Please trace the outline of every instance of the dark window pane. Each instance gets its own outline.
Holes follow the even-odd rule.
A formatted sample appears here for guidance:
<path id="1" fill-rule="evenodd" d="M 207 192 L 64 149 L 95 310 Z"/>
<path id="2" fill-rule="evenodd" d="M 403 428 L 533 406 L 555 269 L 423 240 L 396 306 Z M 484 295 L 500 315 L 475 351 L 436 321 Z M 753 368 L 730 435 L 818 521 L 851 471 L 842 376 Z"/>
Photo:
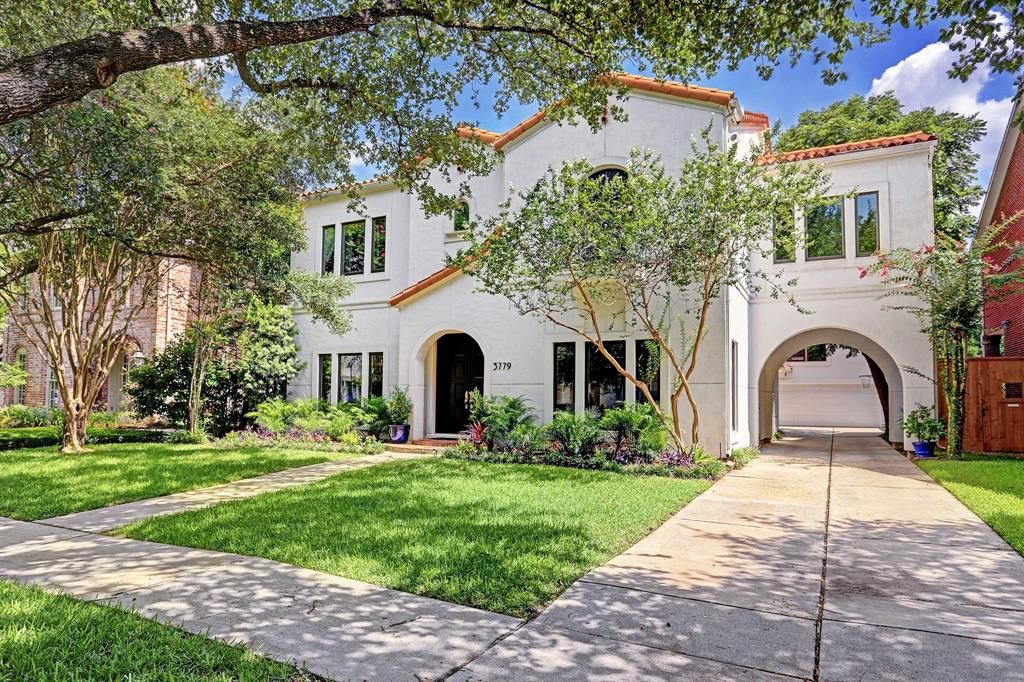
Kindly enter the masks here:
<path id="1" fill-rule="evenodd" d="M 831 203 L 809 208 L 805 216 L 805 222 L 807 246 L 807 259 L 813 259 L 836 258 L 844 256 L 843 229 L 843 202 L 841 198 Z"/>
<path id="2" fill-rule="evenodd" d="M 563 410 L 571 412 L 575 411 L 575 352 L 576 344 L 572 342 L 554 344 L 554 393 L 553 406 L 555 411 Z"/>
<path id="3" fill-rule="evenodd" d="M 794 220 L 791 209 L 783 212 L 775 219 L 773 232 L 774 262 L 779 263 L 794 262 L 796 255 Z"/>
<path id="4" fill-rule="evenodd" d="M 628 174 L 624 170 L 616 168 L 607 168 L 596 171 L 589 176 L 591 180 L 596 180 L 603 184 L 604 183 L 615 180 L 624 181 L 628 178 Z"/>
<path id="5" fill-rule="evenodd" d="M 859 194 L 856 199 L 857 239 L 857 256 L 870 255 L 879 249 L 879 242 L 878 192 Z"/>
<path id="6" fill-rule="evenodd" d="M 343 224 L 343 243 L 344 247 L 343 266 L 343 275 L 349 275 L 364 274 L 365 242 L 365 220 L 359 220 Z"/>
<path id="7" fill-rule="evenodd" d="M 329 354 L 320 354 L 318 360 L 318 392 L 317 396 L 320 400 L 329 401 L 331 392 L 332 364 L 332 356 Z"/>
<path id="8" fill-rule="evenodd" d="M 338 386 L 338 403 L 344 403 L 357 402 L 361 397 L 362 373 L 362 353 L 338 354 L 339 375 Z"/>
<path id="9" fill-rule="evenodd" d="M 807 360 L 807 349 L 802 349 L 788 358 L 786 362 L 802 362 Z"/>
<path id="10" fill-rule="evenodd" d="M 655 401 L 660 401 L 660 362 L 661 358 L 660 347 L 652 340 L 636 341 L 636 366 L 637 378 L 647 383 L 651 394 Z M 646 398 L 637 387 L 635 399 L 637 403 L 646 403 Z"/>
<path id="11" fill-rule="evenodd" d="M 382 352 L 369 352 L 368 385 L 368 397 L 380 397 L 384 395 L 383 387 L 384 377 L 383 360 L 384 356 Z"/>
<path id="12" fill-rule="evenodd" d="M 806 355 L 808 361 L 824 361 L 828 359 L 828 352 L 826 344 L 818 344 L 807 348 Z"/>
<path id="13" fill-rule="evenodd" d="M 625 379 L 601 353 L 595 345 L 588 342 L 585 356 L 586 408 L 601 410 L 613 407 L 625 401 Z M 625 365 L 626 341 L 609 341 L 603 343 L 606 349 L 620 365 Z"/>
<path id="14" fill-rule="evenodd" d="M 381 216 L 373 219 L 372 224 L 372 234 L 371 273 L 380 273 L 385 271 L 386 253 L 386 217 Z"/>
<path id="15" fill-rule="evenodd" d="M 470 208 L 468 202 L 461 202 L 455 211 L 453 218 L 453 225 L 454 231 L 462 231 L 467 229 L 470 219 Z"/>
<path id="16" fill-rule="evenodd" d="M 335 265 L 335 226 L 332 225 L 328 226 L 324 226 L 322 230 L 322 274 L 333 274 Z"/>

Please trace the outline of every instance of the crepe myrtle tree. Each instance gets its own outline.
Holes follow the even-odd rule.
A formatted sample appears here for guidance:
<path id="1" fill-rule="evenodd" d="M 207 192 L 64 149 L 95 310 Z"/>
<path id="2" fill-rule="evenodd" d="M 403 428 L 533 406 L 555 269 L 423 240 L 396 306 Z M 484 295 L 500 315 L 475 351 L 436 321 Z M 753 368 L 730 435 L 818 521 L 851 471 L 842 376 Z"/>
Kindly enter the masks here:
<path id="1" fill-rule="evenodd" d="M 988 301 L 997 300 L 1019 291 L 1024 279 L 1024 271 L 1020 267 L 1024 253 L 1024 243 L 1006 239 L 1007 228 L 1021 216 L 1016 214 L 990 226 L 970 244 L 923 245 L 916 249 L 900 248 L 878 254 L 875 262 L 859 271 L 861 278 L 878 275 L 885 286 L 883 298 L 898 298 L 888 308 L 907 312 L 918 319 L 922 332 L 930 339 L 937 364 L 938 382 L 947 407 L 947 455 L 960 459 L 963 451 L 967 380 L 967 361 L 970 346 L 982 334 L 984 305 Z M 914 367 L 905 367 L 906 370 L 930 379 L 932 375 Z"/>
<path id="2" fill-rule="evenodd" d="M 337 301 L 329 306 L 306 281 L 297 283 L 289 271 L 289 253 L 303 245 L 302 217 L 297 198 L 306 176 L 287 139 L 268 127 L 264 111 L 257 116 L 222 100 L 211 87 L 179 69 L 159 69 L 127 78 L 101 96 L 90 96 L 78 103 L 0 128 L 0 300 L 12 313 L 10 317 L 50 366 L 66 416 L 61 450 L 74 453 L 83 450 L 87 420 L 115 363 L 130 347 L 132 325 L 156 299 L 156 290 L 172 268 L 194 266 L 238 292 L 277 302 L 310 299 L 313 314 L 345 320 Z M 161 294 L 188 299 L 192 293 L 192 283 Z M 327 278 L 311 283 L 341 294 Z"/>
<path id="3" fill-rule="evenodd" d="M 995 72 L 1018 74 L 1024 64 L 1024 10 L 1009 3 L 961 3 L 914 0 L 873 0 L 868 17 L 857 0 L 694 3 L 636 0 L 626 3 L 595 3 L 588 0 L 348 0 L 340 3 L 321 0 L 147 0 L 8 0 L 0 4 L 0 125 L 37 115 L 112 87 L 130 74 L 164 65 L 188 63 L 222 83 L 229 72 L 238 77 L 240 94 L 255 97 L 288 116 L 314 149 L 317 163 L 343 186 L 354 178 L 347 161 L 354 156 L 404 185 L 419 188 L 429 210 L 451 210 L 429 185 L 431 165 L 409 161 L 426 154 L 442 168 L 486 169 L 493 159 L 453 133 L 466 103 L 492 106 L 501 114 L 516 102 L 537 104 L 553 119 L 580 115 L 596 127 L 605 113 L 609 94 L 623 94 L 626 89 L 600 76 L 630 65 L 660 77 L 696 81 L 752 61 L 760 76 L 767 79 L 781 62 L 794 64 L 806 55 L 821 66 L 823 79 L 830 84 L 844 79 L 842 60 L 856 46 L 886 41 L 893 26 L 941 24 L 940 37 L 958 55 L 950 73 L 963 80 L 983 64 Z"/>
<path id="4" fill-rule="evenodd" d="M 713 301 L 732 285 L 764 287 L 772 297 L 786 296 L 787 281 L 751 265 L 753 253 L 770 257 L 776 221 L 794 221 L 794 207 L 822 201 L 828 178 L 816 167 L 787 164 L 759 165 L 739 155 L 734 145 L 722 150 L 712 141 L 709 130 L 692 143 L 692 155 L 683 162 L 678 174 L 669 174 L 650 151 L 633 151 L 625 175 L 596 174 L 589 163 L 581 159 L 548 171 L 534 186 L 509 198 L 493 218 L 470 227 L 470 246 L 451 261 L 477 279 L 480 290 L 507 298 L 518 313 L 542 318 L 591 342 L 616 371 L 639 390 L 661 420 L 679 450 L 700 441 L 700 408 L 691 383 L 711 318 Z M 632 373 L 607 349 L 605 338 L 610 314 L 649 336 L 671 367 L 672 389 L 666 411 L 652 395 L 648 377 Z M 689 432 L 684 431 L 684 398 L 688 406 Z"/>

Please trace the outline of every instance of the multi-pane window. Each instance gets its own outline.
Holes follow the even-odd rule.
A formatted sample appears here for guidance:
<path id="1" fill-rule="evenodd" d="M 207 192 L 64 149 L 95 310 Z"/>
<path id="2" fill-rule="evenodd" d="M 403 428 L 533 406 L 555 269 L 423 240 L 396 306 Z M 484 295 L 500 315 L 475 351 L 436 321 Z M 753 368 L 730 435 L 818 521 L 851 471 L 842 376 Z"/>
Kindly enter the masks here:
<path id="1" fill-rule="evenodd" d="M 362 377 L 362 353 L 345 353 L 338 355 L 338 369 L 339 373 L 338 384 L 338 403 L 349 403 L 359 401 L 361 397 Z"/>
<path id="2" fill-rule="evenodd" d="M 601 352 L 596 345 L 588 342 L 586 346 L 585 359 L 585 384 L 586 392 L 585 405 L 586 409 L 595 409 L 599 411 L 616 406 L 625 401 L 625 378 Z M 623 367 L 626 362 L 626 341 L 604 341 L 604 348 Z"/>
<path id="3" fill-rule="evenodd" d="M 828 348 L 826 344 L 817 344 L 800 350 L 788 358 L 786 362 L 822 362 L 828 360 Z"/>
<path id="4" fill-rule="evenodd" d="M 322 239 L 321 270 L 322 274 L 330 275 L 334 274 L 336 246 L 335 241 L 336 229 L 334 225 L 330 225 L 322 227 Z"/>
<path id="5" fill-rule="evenodd" d="M 774 221 L 773 236 L 774 263 L 790 263 L 796 260 L 796 248 L 794 224 L 794 219 L 791 210 L 781 211 Z"/>
<path id="6" fill-rule="evenodd" d="M 575 408 L 575 372 L 576 342 L 554 343 L 554 388 L 553 405 L 554 411 L 563 411 L 573 412 Z"/>
<path id="7" fill-rule="evenodd" d="M 365 219 L 346 223 L 342 225 L 343 252 L 342 265 L 342 275 L 358 275 L 364 273 L 365 261 L 365 247 L 366 226 Z"/>
<path id="8" fill-rule="evenodd" d="M 856 250 L 857 256 L 868 256 L 879 250 L 879 196 L 877 192 L 861 193 L 856 196 Z"/>
<path id="9" fill-rule="evenodd" d="M 56 371 L 55 369 L 51 367 L 49 373 L 47 404 L 50 407 L 58 407 L 60 402 L 58 382 Z"/>
<path id="10" fill-rule="evenodd" d="M 384 361 L 382 352 L 370 352 L 368 355 L 368 397 L 379 397 L 384 395 Z"/>
<path id="11" fill-rule="evenodd" d="M 18 348 L 15 354 L 15 365 L 21 369 L 22 373 L 26 372 L 27 362 L 27 351 L 23 348 Z M 15 391 L 14 402 L 17 404 L 25 404 L 25 383 L 23 382 L 15 387 Z"/>
<path id="12" fill-rule="evenodd" d="M 805 224 L 806 256 L 808 260 L 840 258 L 844 257 L 844 236 L 843 232 L 844 216 L 843 199 L 839 198 L 828 203 L 807 208 L 805 214 Z"/>
<path id="13" fill-rule="evenodd" d="M 22 310 L 27 310 L 28 306 L 32 283 L 31 278 L 31 274 L 27 274 L 23 276 L 20 300 L 20 306 Z"/>
<path id="14" fill-rule="evenodd" d="M 655 401 L 660 401 L 660 373 L 661 357 L 660 348 L 654 340 L 635 340 L 636 377 L 648 384 L 648 389 Z M 635 388 L 635 399 L 639 404 L 647 401 L 640 388 Z"/>
<path id="15" fill-rule="evenodd" d="M 127 383 L 132 367 L 132 355 L 126 353 L 122 358 L 119 390 L 123 392 L 124 388 Z"/>
<path id="16" fill-rule="evenodd" d="M 468 228 L 470 220 L 470 208 L 468 203 L 463 201 L 456 207 L 453 217 L 453 227 L 454 231 L 463 231 Z"/>
<path id="17" fill-rule="evenodd" d="M 381 273 L 385 271 L 386 253 L 386 217 L 380 216 L 372 219 L 371 246 L 371 273 Z"/>
<path id="18" fill-rule="evenodd" d="M 318 389 L 317 398 L 323 401 L 329 401 L 331 393 L 332 371 L 332 354 L 320 354 L 318 357 Z"/>

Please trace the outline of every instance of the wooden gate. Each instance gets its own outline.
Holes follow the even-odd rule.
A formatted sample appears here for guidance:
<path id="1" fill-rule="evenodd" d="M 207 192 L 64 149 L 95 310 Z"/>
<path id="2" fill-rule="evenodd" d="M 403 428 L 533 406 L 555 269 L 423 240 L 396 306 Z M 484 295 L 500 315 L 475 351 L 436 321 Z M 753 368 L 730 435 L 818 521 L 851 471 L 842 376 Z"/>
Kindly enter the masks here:
<path id="1" fill-rule="evenodd" d="M 970 451 L 993 452 L 1024 452 L 1024 358 L 973 358 L 968 360 L 968 383 L 964 449 Z"/>

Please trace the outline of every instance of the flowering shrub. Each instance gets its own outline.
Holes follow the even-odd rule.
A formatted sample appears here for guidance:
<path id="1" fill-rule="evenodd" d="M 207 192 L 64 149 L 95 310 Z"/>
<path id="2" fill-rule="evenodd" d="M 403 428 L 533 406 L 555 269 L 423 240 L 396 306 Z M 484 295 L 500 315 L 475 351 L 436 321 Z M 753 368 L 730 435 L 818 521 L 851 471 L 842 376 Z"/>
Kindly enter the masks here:
<path id="1" fill-rule="evenodd" d="M 334 439 L 324 431 L 318 428 L 308 430 L 298 426 L 293 426 L 283 433 L 278 433 L 264 426 L 256 425 L 232 433 L 214 442 L 220 448 L 241 448 L 250 447 L 300 449 L 323 451 L 335 451 L 358 452 L 366 454 L 378 454 L 386 449 L 384 445 L 372 437 L 363 439 L 354 433 L 345 434 L 339 439 Z"/>

